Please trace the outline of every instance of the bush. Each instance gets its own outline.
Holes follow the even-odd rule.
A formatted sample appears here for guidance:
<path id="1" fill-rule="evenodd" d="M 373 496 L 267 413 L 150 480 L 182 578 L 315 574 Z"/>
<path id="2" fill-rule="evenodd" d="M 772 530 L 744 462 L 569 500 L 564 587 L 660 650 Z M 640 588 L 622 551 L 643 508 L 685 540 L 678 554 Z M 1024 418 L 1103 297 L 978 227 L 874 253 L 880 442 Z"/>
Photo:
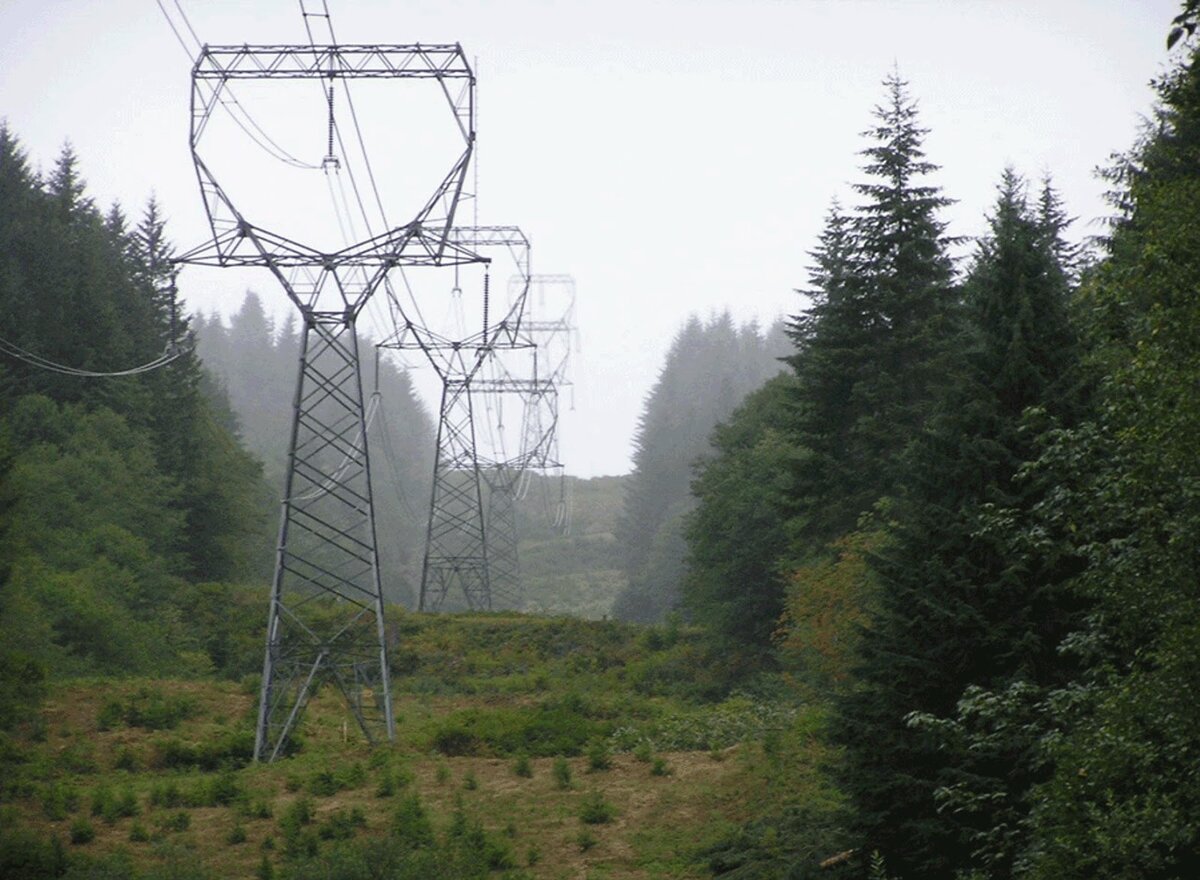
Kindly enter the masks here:
<path id="1" fill-rule="evenodd" d="M 39 880 L 59 877 L 66 871 L 68 859 L 59 837 L 48 838 L 23 829 L 5 828 L 0 830 L 0 877 Z"/>
<path id="2" fill-rule="evenodd" d="M 434 834 L 430 819 L 418 795 L 414 793 L 400 800 L 393 813 L 390 837 L 406 849 L 414 849 L 431 846 L 434 842 Z"/>
<path id="3" fill-rule="evenodd" d="M 79 817 L 72 823 L 69 834 L 70 840 L 72 844 L 79 845 L 87 844 L 94 840 L 95 836 L 95 829 L 87 818 L 83 817 Z"/>
<path id="4" fill-rule="evenodd" d="M 151 805 L 160 807 L 173 808 L 180 806 L 183 802 L 183 796 L 176 782 L 172 780 L 165 782 L 157 782 L 151 789 L 149 799 Z"/>
<path id="5" fill-rule="evenodd" d="M 586 794 L 580 808 L 579 819 L 586 824 L 604 824 L 610 822 L 615 815 L 615 808 L 605 800 L 599 791 L 594 790 Z"/>
<path id="6" fill-rule="evenodd" d="M 556 759 L 552 767 L 552 776 L 556 784 L 559 789 L 570 789 L 572 786 L 572 774 L 570 766 L 566 760 L 567 759 L 561 758 Z"/>
<path id="7" fill-rule="evenodd" d="M 533 774 L 532 764 L 528 755 L 522 754 L 517 759 L 514 765 L 513 771 L 518 777 L 527 778 L 532 778 Z"/>
<path id="8" fill-rule="evenodd" d="M 579 696 L 571 695 L 560 701 L 548 701 L 539 706 L 485 710 L 469 709 L 456 712 L 444 719 L 430 738 L 430 747 L 448 756 L 468 756 L 484 754 L 509 755 L 525 754 L 537 757 L 548 757 L 556 755 L 578 756 L 590 740 L 606 736 L 611 732 L 611 725 L 589 717 L 589 707 Z"/>
<path id="9" fill-rule="evenodd" d="M 248 729 L 227 733 L 205 743 L 186 743 L 176 739 L 161 740 L 155 743 L 155 765 L 160 769 L 172 769 L 195 768 L 210 771 L 226 768 L 232 769 L 245 766 L 253 759 L 254 733 Z"/>
<path id="10" fill-rule="evenodd" d="M 186 811 L 180 810 L 168 816 L 162 817 L 156 823 L 160 829 L 166 832 L 182 832 L 187 831 L 190 827 L 190 816 Z"/>
<path id="11" fill-rule="evenodd" d="M 97 714 L 97 729 L 101 731 L 106 731 L 114 728 L 124 720 L 124 708 L 119 700 L 109 700 L 103 706 Z"/>
<path id="12" fill-rule="evenodd" d="M 56 782 L 51 784 L 44 789 L 42 796 L 42 809 L 45 817 L 53 821 L 60 821 L 78 809 L 80 800 L 79 792 L 71 786 Z"/>
<path id="13" fill-rule="evenodd" d="M 196 711 L 195 702 L 188 696 L 166 696 L 161 690 L 142 688 L 122 707 L 120 703 L 115 703 L 116 707 L 122 709 L 123 720 L 130 726 L 151 730 L 174 729 L 182 721 L 194 716 Z M 102 711 L 102 715 L 111 710 L 114 704 L 110 702 Z"/>
<path id="14" fill-rule="evenodd" d="M 611 769 L 612 764 L 610 752 L 605 742 L 601 740 L 595 740 L 589 745 L 587 753 L 589 771 L 592 772 L 602 771 Z"/>
<path id="15" fill-rule="evenodd" d="M 342 782 L 327 768 L 318 771 L 310 777 L 307 786 L 308 792 L 318 797 L 330 797 L 342 789 Z"/>

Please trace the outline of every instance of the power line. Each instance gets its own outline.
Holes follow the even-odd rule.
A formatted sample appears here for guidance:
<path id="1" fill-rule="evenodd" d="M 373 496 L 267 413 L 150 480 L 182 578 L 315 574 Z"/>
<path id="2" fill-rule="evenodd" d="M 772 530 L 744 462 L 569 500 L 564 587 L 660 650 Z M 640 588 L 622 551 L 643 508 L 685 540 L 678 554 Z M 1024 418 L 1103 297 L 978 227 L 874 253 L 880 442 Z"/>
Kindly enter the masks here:
<path id="1" fill-rule="evenodd" d="M 65 375 L 83 378 L 105 378 L 134 376 L 153 371 L 167 365 L 182 356 L 188 349 L 173 344 L 159 357 L 142 365 L 118 371 L 102 371 L 86 370 L 61 364 L 39 356 L 0 337 L 0 352 L 36 368 Z"/>

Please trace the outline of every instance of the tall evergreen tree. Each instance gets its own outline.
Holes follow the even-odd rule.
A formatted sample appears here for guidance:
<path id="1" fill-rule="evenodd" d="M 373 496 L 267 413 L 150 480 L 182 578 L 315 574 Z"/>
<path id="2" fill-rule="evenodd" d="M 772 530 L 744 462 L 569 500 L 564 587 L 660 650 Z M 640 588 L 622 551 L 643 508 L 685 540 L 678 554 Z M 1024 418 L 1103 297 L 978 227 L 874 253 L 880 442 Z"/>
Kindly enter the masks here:
<path id="1" fill-rule="evenodd" d="M 769 348 L 769 339 L 778 343 L 778 333 L 763 335 L 755 324 L 737 327 L 727 312 L 705 322 L 692 315 L 675 337 L 660 374 L 645 402 L 635 441 L 634 466 L 617 532 L 629 582 L 613 609 L 617 617 L 648 622 L 660 619 L 678 603 L 685 551 L 683 536 L 686 515 L 694 505 L 690 490 L 694 464 L 708 451 L 708 439 L 714 427 L 731 414 L 747 394 L 779 371 L 778 352 Z"/>
<path id="2" fill-rule="evenodd" d="M 920 181 L 938 167 L 925 159 L 915 101 L 908 96 L 907 83 L 894 73 L 885 78 L 886 102 L 875 109 L 876 124 L 864 133 L 872 142 L 862 152 L 867 180 L 854 187 L 865 200 L 849 218 L 834 206 L 814 258 L 810 312 L 794 320 L 790 333 L 797 349 L 790 362 L 796 372 L 797 439 L 802 449 L 796 480 L 796 526 L 804 554 L 853 529 L 858 518 L 895 486 L 896 461 L 926 420 L 955 342 L 956 295 L 945 227 L 936 214 L 950 202 L 937 188 Z"/>
<path id="3" fill-rule="evenodd" d="M 902 460 L 885 546 L 873 560 L 880 605 L 864 636 L 858 686 L 841 700 L 837 736 L 846 749 L 846 784 L 866 846 L 883 852 L 890 868 L 905 877 L 950 878 L 970 866 L 971 839 L 950 815 L 940 814 L 934 792 L 969 773 L 992 772 L 944 749 L 924 728 L 907 723 L 910 714 L 952 715 L 967 686 L 996 687 L 1018 678 L 1045 683 L 1058 674 L 1057 646 L 1074 621 L 1072 604 L 1063 587 L 1071 559 L 1033 549 L 1017 554 L 988 524 L 997 509 L 1012 517 L 1026 516 L 1045 495 L 1047 485 L 1018 477 L 1023 466 L 1037 456 L 1035 428 L 1066 424 L 1078 415 L 1077 349 L 1067 315 L 1067 274 L 1058 259 L 1063 250 L 1055 223 L 1045 224 L 1028 205 L 1023 181 L 1009 170 L 1003 178 L 989 236 L 981 242 L 965 287 L 969 331 L 961 371 Z M 1017 761 L 1004 768 L 1014 789 L 1028 788 L 1030 767 Z M 1010 866 L 991 864 L 1002 874 Z"/>
<path id="4" fill-rule="evenodd" d="M 1200 468 L 1195 450 L 1200 418 L 1195 390 L 1200 384 L 1200 150 L 1200 51 L 1192 41 L 1181 64 L 1156 83 L 1161 101 L 1157 127 L 1121 163 L 1117 206 L 1123 210 L 1113 230 L 1106 259 L 1082 286 L 1082 298 L 1094 365 L 1101 376 L 1094 415 L 1076 429 L 1060 433 L 1037 464 L 1060 488 L 1024 531 L 1040 542 L 1057 527 L 1087 565 L 1072 586 L 1092 604 L 1084 624 L 1068 641 L 1069 654 L 1085 666 L 1080 675 L 1041 702 L 1038 723 L 1054 732 L 1045 741 L 1053 776 L 1032 791 L 1028 844 L 1019 859 L 1022 875 L 1040 880 L 1192 877 L 1200 871 L 1200 715 L 1194 695 L 1200 681 L 1196 535 L 1200 530 Z"/>

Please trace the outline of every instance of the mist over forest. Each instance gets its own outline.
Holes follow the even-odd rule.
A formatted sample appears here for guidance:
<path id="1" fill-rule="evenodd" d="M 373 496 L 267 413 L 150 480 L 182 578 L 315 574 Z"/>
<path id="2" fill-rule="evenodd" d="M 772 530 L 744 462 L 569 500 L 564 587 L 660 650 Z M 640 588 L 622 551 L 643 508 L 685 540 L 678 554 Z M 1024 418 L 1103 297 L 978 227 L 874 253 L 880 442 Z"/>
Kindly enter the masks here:
<path id="1" fill-rule="evenodd" d="M 353 683 L 313 662 L 285 745 L 266 759 L 256 738 L 272 580 L 277 574 L 303 328 L 294 316 L 275 322 L 252 290 L 232 314 L 187 314 L 180 306 L 171 229 L 155 199 L 136 210 L 96 204 L 69 144 L 41 172 L 14 129 L 0 121 L 0 876 L 7 878 L 520 878 L 574 876 L 949 880 L 1183 878 L 1200 875 L 1200 686 L 1197 534 L 1200 523 L 1200 57 L 1200 2 L 1184 0 L 1166 38 L 1154 119 L 1102 169 L 1112 211 L 1100 234 L 1080 244 L 1052 169 L 984 168 L 996 191 L 982 237 L 964 243 L 942 218 L 955 195 L 941 188 L 916 89 L 897 68 L 885 75 L 860 143 L 853 201 L 814 207 L 825 217 L 791 315 L 769 326 L 737 323 L 729 312 L 683 315 L 641 410 L 630 474 L 580 479 L 548 467 L 517 484 L 519 602 L 473 607 L 469 595 L 434 612 L 418 609 L 440 427 L 407 371 L 363 336 L 361 371 L 381 596 L 388 739 L 372 742 Z M 326 653 L 347 628 L 337 618 L 352 602 L 316 596 L 287 611 Z M 340 475 L 337 447 L 321 452 Z"/>

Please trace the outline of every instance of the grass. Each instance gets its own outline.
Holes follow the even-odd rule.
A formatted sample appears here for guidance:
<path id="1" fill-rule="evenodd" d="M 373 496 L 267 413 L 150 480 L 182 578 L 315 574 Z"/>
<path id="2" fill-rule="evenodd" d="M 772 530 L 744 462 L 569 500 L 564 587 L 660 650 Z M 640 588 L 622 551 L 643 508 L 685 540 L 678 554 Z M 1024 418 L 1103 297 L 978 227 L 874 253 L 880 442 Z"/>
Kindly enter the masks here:
<path id="1" fill-rule="evenodd" d="M 643 629 L 606 622 L 537 619 L 507 614 L 404 616 L 394 621 L 411 671 L 394 676 L 397 742 L 372 751 L 357 731 L 338 692 L 321 690 L 302 719 L 300 752 L 269 766 L 248 763 L 244 742 L 252 731 L 256 688 L 223 681 L 90 680 L 55 684 L 42 713 L 12 739 L 20 759 L 3 766 L 0 803 L 16 832 L 95 858 L 128 858 L 138 870 L 164 872 L 165 853 L 182 851 L 214 877 L 261 877 L 265 866 L 282 880 L 295 860 L 387 839 L 398 832 L 469 849 L 473 840 L 498 864 L 538 879 L 589 875 L 640 878 L 707 876 L 698 853 L 747 818 L 748 786 L 763 784 L 762 750 L 728 732 L 758 729 L 772 718 L 750 702 L 706 706 L 650 682 L 670 680 L 647 672 L 694 649 L 688 631 L 649 639 Z M 708 718 L 702 743 L 695 749 L 664 748 L 690 718 Z M 723 762 L 710 758 L 711 739 L 720 743 Z M 749 721 L 736 723 L 738 706 L 748 706 Z M 466 735 L 447 748 L 453 730 Z"/>

